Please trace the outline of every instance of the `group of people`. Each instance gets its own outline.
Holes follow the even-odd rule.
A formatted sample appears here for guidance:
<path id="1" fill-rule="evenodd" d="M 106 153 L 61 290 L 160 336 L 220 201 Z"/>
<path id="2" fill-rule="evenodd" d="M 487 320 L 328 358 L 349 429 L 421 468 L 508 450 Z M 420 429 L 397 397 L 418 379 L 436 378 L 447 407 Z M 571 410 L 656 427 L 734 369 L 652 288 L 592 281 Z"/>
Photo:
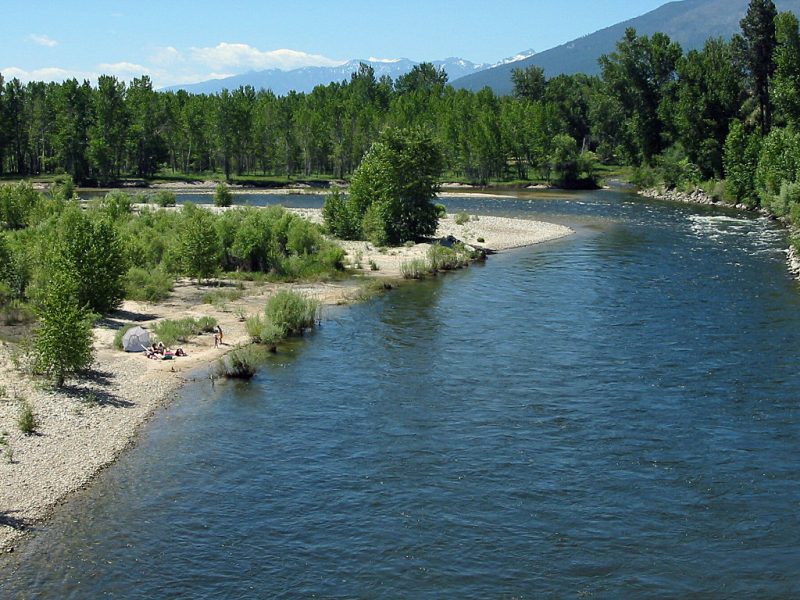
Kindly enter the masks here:
<path id="1" fill-rule="evenodd" d="M 146 349 L 146 357 L 155 360 L 169 360 L 175 357 L 183 357 L 187 356 L 182 348 L 177 348 L 174 352 L 169 348 L 164 346 L 162 342 L 157 343 L 159 344 L 153 343 L 152 346 Z"/>

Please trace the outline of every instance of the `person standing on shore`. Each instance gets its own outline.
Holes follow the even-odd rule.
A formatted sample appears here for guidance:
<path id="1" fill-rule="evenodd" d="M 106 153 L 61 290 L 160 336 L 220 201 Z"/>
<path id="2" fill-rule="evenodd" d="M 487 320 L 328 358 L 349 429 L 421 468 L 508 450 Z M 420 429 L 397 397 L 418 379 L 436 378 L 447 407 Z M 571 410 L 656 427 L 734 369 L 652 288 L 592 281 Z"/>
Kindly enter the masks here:
<path id="1" fill-rule="evenodd" d="M 214 335 L 215 348 L 219 347 L 222 343 L 223 339 L 223 333 L 222 329 L 220 325 L 216 325 L 214 330 L 215 336 Z"/>

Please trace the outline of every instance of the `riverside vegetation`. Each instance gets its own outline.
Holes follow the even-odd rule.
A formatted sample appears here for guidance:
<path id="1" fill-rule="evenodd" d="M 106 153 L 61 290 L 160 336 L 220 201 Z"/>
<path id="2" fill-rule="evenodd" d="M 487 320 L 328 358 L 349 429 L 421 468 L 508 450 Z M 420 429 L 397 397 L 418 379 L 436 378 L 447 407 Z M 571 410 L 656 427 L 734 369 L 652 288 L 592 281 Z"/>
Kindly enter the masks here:
<path id="1" fill-rule="evenodd" d="M 118 307 L 124 298 L 153 301 L 165 299 L 177 278 L 184 275 L 200 282 L 222 275 L 239 278 L 254 275 L 273 281 L 328 278 L 343 270 L 344 250 L 325 237 L 320 227 L 279 207 L 231 209 L 219 214 L 189 204 L 176 211 L 147 205 L 134 210 L 133 198 L 122 192 L 113 192 L 83 208 L 71 195 L 71 187 L 61 185 L 48 194 L 37 192 L 27 182 L 0 186 L 0 317 L 5 325 L 30 325 L 36 320 L 32 345 L 20 340 L 20 366 L 49 379 L 61 388 L 66 378 L 85 372 L 93 363 L 92 326 L 97 319 Z M 186 319 L 160 322 L 153 333 L 168 346 L 214 327 L 213 319 Z M 237 293 L 220 290 L 210 301 Z"/>

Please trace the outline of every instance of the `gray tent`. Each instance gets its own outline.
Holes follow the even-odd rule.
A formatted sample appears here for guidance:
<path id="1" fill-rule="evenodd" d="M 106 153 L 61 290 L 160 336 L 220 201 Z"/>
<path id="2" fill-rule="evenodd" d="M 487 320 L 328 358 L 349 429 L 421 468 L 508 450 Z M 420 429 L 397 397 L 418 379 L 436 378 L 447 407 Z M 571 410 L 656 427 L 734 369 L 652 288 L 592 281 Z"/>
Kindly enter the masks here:
<path id="1" fill-rule="evenodd" d="M 130 329 L 123 335 L 122 344 L 124 351 L 129 352 L 140 352 L 144 351 L 146 347 L 150 345 L 150 333 L 139 325 Z"/>

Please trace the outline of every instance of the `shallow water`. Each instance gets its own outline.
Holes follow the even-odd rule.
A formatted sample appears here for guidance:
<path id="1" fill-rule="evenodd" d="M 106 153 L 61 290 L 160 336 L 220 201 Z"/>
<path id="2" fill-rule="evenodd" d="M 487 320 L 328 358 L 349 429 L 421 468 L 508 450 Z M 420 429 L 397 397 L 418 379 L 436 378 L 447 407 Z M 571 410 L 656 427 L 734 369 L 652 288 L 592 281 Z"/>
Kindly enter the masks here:
<path id="1" fill-rule="evenodd" d="M 239 598 L 270 597 L 413 598 L 745 596 L 786 597 L 800 595 L 800 420 L 796 350 L 800 341 L 800 291 L 785 270 L 785 233 L 767 221 L 709 209 L 643 201 L 618 192 L 594 192 L 541 200 L 447 199 L 451 211 L 537 216 L 574 226 L 578 234 L 561 241 L 491 257 L 486 265 L 392 292 L 368 304 L 329 311 L 321 330 L 283 349 L 250 384 L 194 384 L 146 429 L 139 445 L 59 511 L 54 519 L 0 566 L 0 596 L 29 598 Z"/>

